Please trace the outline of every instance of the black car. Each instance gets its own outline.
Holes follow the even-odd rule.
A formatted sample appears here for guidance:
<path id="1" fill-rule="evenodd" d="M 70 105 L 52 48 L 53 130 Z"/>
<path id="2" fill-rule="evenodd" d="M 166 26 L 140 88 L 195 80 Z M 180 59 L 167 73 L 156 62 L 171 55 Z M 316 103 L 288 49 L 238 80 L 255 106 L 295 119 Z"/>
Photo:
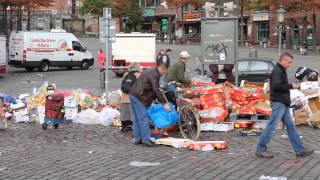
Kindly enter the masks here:
<path id="1" fill-rule="evenodd" d="M 239 81 L 240 83 L 243 79 L 244 80 L 252 82 L 264 82 L 269 79 L 274 66 L 276 66 L 276 61 L 272 59 L 253 59 L 243 58 L 238 60 L 238 67 Z M 223 82 L 226 78 L 224 73 L 223 72 L 219 74 L 219 82 Z M 207 76 L 211 77 L 213 73 L 209 71 Z M 235 71 L 233 71 L 233 72 L 235 76 Z"/>

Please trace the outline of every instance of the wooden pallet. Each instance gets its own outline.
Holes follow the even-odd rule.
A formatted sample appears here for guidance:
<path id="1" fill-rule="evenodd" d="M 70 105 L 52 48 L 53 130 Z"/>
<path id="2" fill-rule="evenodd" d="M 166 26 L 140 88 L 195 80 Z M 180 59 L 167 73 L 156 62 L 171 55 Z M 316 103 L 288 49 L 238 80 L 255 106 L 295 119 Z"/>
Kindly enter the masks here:
<path id="1" fill-rule="evenodd" d="M 229 116 L 230 121 L 251 121 L 264 120 L 268 120 L 269 118 L 269 116 L 262 114 L 253 114 L 255 115 L 242 114 L 230 113 Z"/>

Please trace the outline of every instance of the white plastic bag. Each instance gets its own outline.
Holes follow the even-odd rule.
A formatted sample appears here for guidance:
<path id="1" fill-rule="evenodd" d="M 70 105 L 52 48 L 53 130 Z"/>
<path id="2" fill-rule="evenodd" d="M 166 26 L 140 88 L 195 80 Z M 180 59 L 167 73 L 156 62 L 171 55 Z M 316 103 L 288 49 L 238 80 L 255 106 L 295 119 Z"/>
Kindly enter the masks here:
<path id="1" fill-rule="evenodd" d="M 73 123 L 88 124 L 99 124 L 99 113 L 94 110 L 89 108 L 89 109 L 84 110 L 79 113 L 73 121 Z"/>
<path id="2" fill-rule="evenodd" d="M 113 121 L 114 121 L 115 118 L 120 116 L 120 112 L 117 110 L 110 108 L 104 108 L 99 114 L 99 121 L 101 125 L 107 126 L 111 126 Z"/>
<path id="3" fill-rule="evenodd" d="M 121 100 L 121 96 L 117 91 L 113 91 L 109 94 L 108 99 L 108 101 L 109 105 L 114 106 L 118 106 L 120 104 Z"/>

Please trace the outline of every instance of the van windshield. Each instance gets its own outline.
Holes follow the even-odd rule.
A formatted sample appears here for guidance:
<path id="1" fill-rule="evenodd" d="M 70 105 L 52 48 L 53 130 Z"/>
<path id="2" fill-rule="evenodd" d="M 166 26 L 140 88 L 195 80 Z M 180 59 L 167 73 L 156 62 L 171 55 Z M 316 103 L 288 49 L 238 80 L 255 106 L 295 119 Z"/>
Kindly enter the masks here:
<path id="1" fill-rule="evenodd" d="M 73 41 L 72 44 L 73 50 L 76 51 L 85 52 L 85 50 L 79 42 L 75 41 Z"/>

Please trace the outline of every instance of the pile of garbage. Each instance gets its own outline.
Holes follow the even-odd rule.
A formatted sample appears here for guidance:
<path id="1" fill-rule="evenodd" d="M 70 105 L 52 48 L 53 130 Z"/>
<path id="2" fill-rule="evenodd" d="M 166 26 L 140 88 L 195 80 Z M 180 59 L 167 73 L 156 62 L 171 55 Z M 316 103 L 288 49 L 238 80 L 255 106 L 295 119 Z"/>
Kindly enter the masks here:
<path id="1" fill-rule="evenodd" d="M 320 128 L 320 94 L 319 90 L 318 82 L 314 82 L 308 81 L 309 82 L 304 82 L 300 84 L 300 90 L 292 90 L 290 91 L 291 97 L 291 101 L 292 101 L 290 110 L 296 125 L 308 125 L 312 127 L 313 128 Z"/>
<path id="2" fill-rule="evenodd" d="M 254 130 L 264 128 L 271 113 L 270 103 L 268 100 L 268 84 L 266 83 L 259 84 L 247 82 L 243 82 L 239 88 L 228 82 L 216 85 L 196 82 L 196 85 L 184 91 L 183 98 L 178 99 L 181 101 L 192 105 L 195 111 L 200 115 L 201 129 L 203 131 L 230 131 L 236 128 L 244 129 L 248 128 Z"/>
<path id="3" fill-rule="evenodd" d="M 55 89 L 54 94 L 62 95 L 63 99 L 63 104 L 58 111 L 63 112 L 65 122 L 79 123 L 84 124 L 100 124 L 106 126 L 110 126 L 114 121 L 114 120 L 119 118 L 120 112 L 118 111 L 121 98 L 121 94 L 118 92 L 110 92 L 108 99 L 105 94 L 101 96 L 95 96 L 89 91 L 84 89 L 70 90 L 63 90 Z M 7 121 L 11 120 L 17 123 L 28 122 L 35 122 L 43 124 L 46 116 L 46 99 L 48 96 L 48 89 L 49 83 L 45 82 L 40 88 L 34 88 L 32 94 L 22 94 L 18 97 L 14 97 L 3 94 L 0 93 L 0 127 L 7 128 Z"/>

